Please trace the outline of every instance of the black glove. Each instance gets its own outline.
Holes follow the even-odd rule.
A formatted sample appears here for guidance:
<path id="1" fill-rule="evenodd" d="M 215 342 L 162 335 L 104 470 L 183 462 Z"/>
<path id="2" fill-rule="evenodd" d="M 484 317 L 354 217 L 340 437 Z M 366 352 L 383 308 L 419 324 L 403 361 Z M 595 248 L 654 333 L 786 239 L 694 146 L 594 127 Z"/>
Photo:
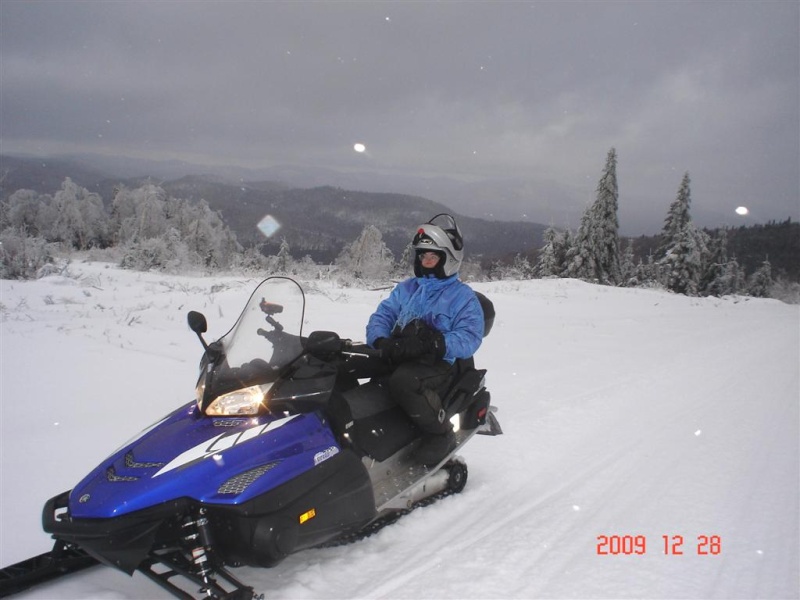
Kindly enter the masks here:
<path id="1" fill-rule="evenodd" d="M 419 358 L 425 353 L 425 347 L 423 342 L 419 338 L 409 337 L 394 337 L 392 338 L 381 338 L 375 342 L 375 347 L 382 351 L 382 358 L 387 362 L 394 364 L 398 364 Z"/>
<path id="2" fill-rule="evenodd" d="M 431 363 L 442 359 L 446 351 L 444 336 L 439 332 L 428 328 L 419 331 L 418 335 L 387 338 L 381 338 L 375 341 L 374 347 L 382 351 L 382 358 L 393 365 L 419 359 L 428 359 Z"/>
<path id="3" fill-rule="evenodd" d="M 430 336 L 427 340 L 422 340 L 425 344 L 427 353 L 431 354 L 435 361 L 442 360 L 446 352 L 446 345 L 444 337 L 441 332 L 433 330 Z"/>
<path id="4" fill-rule="evenodd" d="M 416 337 L 422 341 L 424 346 L 422 354 L 431 357 L 434 362 L 442 359 L 446 352 L 446 346 L 443 334 L 420 319 L 416 319 L 408 324 L 402 331 L 401 335 L 405 337 L 410 336 Z"/>

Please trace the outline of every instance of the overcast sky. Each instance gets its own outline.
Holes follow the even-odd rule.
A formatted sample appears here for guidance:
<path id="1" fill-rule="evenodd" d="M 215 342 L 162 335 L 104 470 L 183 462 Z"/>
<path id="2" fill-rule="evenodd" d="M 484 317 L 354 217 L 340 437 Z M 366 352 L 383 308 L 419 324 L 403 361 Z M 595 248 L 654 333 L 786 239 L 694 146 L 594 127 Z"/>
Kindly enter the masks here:
<path id="1" fill-rule="evenodd" d="M 737 226 L 736 206 L 750 207 L 749 223 L 800 216 L 800 5 L 797 1 L 657 2 L 236 2 L 32 1 L 0 0 L 0 150 L 9 153 L 97 152 L 257 167 L 285 164 L 432 177 L 442 175 L 467 181 L 512 179 L 536 182 L 530 189 L 563 188 L 584 204 L 591 202 L 610 147 L 617 148 L 621 215 L 648 214 L 657 231 L 686 171 L 691 175 L 694 212 Z M 538 197 L 540 211 L 558 211 Z M 557 215 L 536 214 L 538 221 L 558 220 Z M 354 152 L 354 143 L 364 143 L 367 152 Z"/>

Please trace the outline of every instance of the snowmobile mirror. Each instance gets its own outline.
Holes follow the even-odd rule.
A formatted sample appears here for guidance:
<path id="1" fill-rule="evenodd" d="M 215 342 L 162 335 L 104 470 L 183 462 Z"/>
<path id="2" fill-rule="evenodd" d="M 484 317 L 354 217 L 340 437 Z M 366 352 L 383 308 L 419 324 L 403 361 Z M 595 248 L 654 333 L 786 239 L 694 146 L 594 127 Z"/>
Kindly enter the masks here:
<path id="1" fill-rule="evenodd" d="M 187 316 L 187 319 L 190 329 L 195 332 L 204 348 L 208 353 L 209 347 L 202 335 L 207 331 L 207 322 L 206 318 L 203 314 L 196 311 L 190 311 Z"/>
<path id="2" fill-rule="evenodd" d="M 305 347 L 306 351 L 312 354 L 319 354 L 323 355 L 336 353 L 342 351 L 342 345 L 340 337 L 337 333 L 329 331 L 313 331 L 306 340 Z"/>
<path id="3" fill-rule="evenodd" d="M 188 325 L 192 331 L 199 335 L 207 331 L 207 321 L 205 316 L 201 313 L 194 311 L 190 311 L 187 316 Z"/>

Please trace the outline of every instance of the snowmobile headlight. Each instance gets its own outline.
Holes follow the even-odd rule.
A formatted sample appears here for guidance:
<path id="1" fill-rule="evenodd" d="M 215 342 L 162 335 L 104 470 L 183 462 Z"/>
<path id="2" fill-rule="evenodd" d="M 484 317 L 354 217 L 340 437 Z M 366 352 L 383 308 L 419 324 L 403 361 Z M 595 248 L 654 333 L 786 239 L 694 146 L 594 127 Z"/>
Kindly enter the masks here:
<path id="1" fill-rule="evenodd" d="M 255 385 L 222 395 L 216 398 L 205 410 L 205 414 L 209 416 L 254 416 L 266 411 L 266 396 L 272 386 L 272 382 L 267 384 Z"/>

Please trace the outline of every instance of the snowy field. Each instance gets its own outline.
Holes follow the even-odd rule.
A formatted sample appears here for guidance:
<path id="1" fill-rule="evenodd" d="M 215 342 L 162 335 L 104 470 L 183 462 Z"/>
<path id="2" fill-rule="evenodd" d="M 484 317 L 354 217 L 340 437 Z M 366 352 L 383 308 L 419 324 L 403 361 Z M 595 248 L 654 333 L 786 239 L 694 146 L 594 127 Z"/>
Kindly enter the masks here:
<path id="1" fill-rule="evenodd" d="M 476 436 L 463 450 L 470 472 L 465 492 L 413 512 L 369 539 L 344 547 L 302 551 L 272 569 L 236 568 L 239 577 L 268 599 L 419 598 L 799 598 L 799 499 L 800 307 L 747 297 L 691 298 L 655 291 L 601 287 L 571 280 L 477 283 L 496 305 L 497 323 L 476 356 L 477 366 L 489 369 L 488 382 L 505 436 Z M 201 346 L 184 321 L 187 310 L 201 310 L 208 316 L 210 339 L 228 330 L 258 281 L 234 277 L 194 278 L 122 271 L 101 263 L 72 263 L 68 276 L 52 276 L 32 282 L 0 281 L 1 312 L 0 565 L 5 566 L 49 549 L 52 541 L 40 530 L 41 507 L 48 498 L 70 488 L 101 460 L 141 429 L 192 398 Z M 338 289 L 324 282 L 303 283 L 307 296 L 305 332 L 328 328 L 360 341 L 368 315 L 388 292 Z M 123 599 L 165 598 L 167 594 L 141 575 L 130 577 L 109 568 L 98 567 L 24 593 L 20 598 Z"/>

